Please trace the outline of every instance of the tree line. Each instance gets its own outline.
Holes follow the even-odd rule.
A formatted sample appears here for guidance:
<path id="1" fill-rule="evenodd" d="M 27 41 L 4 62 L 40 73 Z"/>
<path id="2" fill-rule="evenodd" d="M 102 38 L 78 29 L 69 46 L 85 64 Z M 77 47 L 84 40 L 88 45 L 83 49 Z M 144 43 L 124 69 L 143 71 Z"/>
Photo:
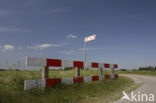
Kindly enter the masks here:
<path id="1" fill-rule="evenodd" d="M 139 67 L 139 70 L 156 70 L 156 66 L 148 66 L 146 67 Z"/>

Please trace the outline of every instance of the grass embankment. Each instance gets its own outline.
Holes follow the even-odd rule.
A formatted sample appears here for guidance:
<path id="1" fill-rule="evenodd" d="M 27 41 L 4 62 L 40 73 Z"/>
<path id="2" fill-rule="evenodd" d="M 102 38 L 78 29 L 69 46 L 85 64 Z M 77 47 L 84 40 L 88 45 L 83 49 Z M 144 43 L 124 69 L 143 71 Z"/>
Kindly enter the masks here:
<path id="1" fill-rule="evenodd" d="M 94 102 L 94 103 L 102 101 L 107 103 L 107 102 L 111 100 L 112 101 L 118 98 L 122 95 L 122 91 L 126 89 L 128 88 L 126 87 L 133 85 L 134 83 L 132 80 L 126 77 L 119 77 L 119 79 L 115 80 L 111 80 L 99 81 L 95 82 L 69 85 L 60 85 L 54 88 L 49 88 L 45 91 L 43 93 L 42 89 L 35 89 L 27 91 L 23 91 L 24 85 L 24 80 L 33 79 L 40 79 L 41 77 L 41 72 L 39 71 L 0 71 L 0 103 L 74 103 L 78 102 L 79 103 L 87 103 Z M 73 77 L 74 72 L 75 71 L 72 70 L 68 71 L 50 71 L 50 78 L 59 77 Z M 81 71 L 82 76 L 93 75 L 97 75 L 98 71 L 93 71 L 87 70 L 85 71 Z"/>
<path id="2" fill-rule="evenodd" d="M 130 70 L 122 71 L 118 70 L 120 71 L 116 71 L 117 73 L 122 74 L 134 74 L 145 75 L 149 75 L 156 76 L 156 70 Z"/>

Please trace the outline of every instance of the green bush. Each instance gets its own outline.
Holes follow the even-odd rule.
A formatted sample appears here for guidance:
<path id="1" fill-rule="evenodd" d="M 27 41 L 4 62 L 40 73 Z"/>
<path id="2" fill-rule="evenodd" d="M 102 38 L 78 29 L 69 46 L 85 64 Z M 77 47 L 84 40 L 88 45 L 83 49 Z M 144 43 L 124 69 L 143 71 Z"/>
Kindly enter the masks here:
<path id="1" fill-rule="evenodd" d="M 149 67 L 139 67 L 139 70 L 156 70 L 156 67 L 152 66 L 147 66 Z"/>
<path id="2" fill-rule="evenodd" d="M 64 68 L 64 70 L 71 70 L 75 68 L 72 67 L 68 67 Z"/>

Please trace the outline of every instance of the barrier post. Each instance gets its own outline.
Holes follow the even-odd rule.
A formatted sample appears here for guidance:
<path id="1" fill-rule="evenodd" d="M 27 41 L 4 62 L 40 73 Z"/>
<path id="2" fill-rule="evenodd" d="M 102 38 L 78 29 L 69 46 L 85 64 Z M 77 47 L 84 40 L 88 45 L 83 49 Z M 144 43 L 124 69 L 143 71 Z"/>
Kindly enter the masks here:
<path id="1" fill-rule="evenodd" d="M 114 75 L 114 68 L 111 68 L 110 67 L 111 71 L 110 75 Z M 115 80 L 115 77 L 114 78 Z"/>
<path id="2" fill-rule="evenodd" d="M 49 67 L 48 66 L 44 66 L 43 68 L 42 66 L 42 79 L 48 79 L 49 77 Z"/>
<path id="3" fill-rule="evenodd" d="M 98 73 L 100 77 L 102 74 L 102 68 L 100 68 L 102 67 L 98 68 Z"/>
<path id="4" fill-rule="evenodd" d="M 80 77 L 80 68 L 76 67 L 75 70 L 75 77 Z"/>
<path id="5" fill-rule="evenodd" d="M 46 79 L 45 80 L 49 78 L 49 67 L 48 66 L 44 66 L 43 68 L 42 66 L 42 79 Z M 44 92 L 45 88 L 45 87 L 43 87 L 42 89 Z"/>
<path id="6" fill-rule="evenodd" d="M 114 68 L 111 68 L 111 74 L 114 74 Z"/>

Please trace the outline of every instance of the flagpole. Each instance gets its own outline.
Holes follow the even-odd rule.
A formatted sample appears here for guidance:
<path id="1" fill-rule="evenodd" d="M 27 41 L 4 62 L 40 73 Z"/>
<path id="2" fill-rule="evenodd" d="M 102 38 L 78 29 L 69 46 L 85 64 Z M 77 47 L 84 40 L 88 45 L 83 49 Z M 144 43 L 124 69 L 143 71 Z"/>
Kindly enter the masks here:
<path id="1" fill-rule="evenodd" d="M 84 61 L 86 64 L 86 42 L 84 40 Z"/>
<path id="2" fill-rule="evenodd" d="M 87 58 L 86 52 L 86 48 L 87 50 L 86 45 L 88 41 L 90 41 L 95 40 L 96 36 L 94 33 L 94 35 L 87 37 L 84 38 L 84 62 L 86 66 L 87 59 L 86 56 Z"/>
<path id="3" fill-rule="evenodd" d="M 84 41 L 84 69 L 86 69 L 86 41 Z"/>

